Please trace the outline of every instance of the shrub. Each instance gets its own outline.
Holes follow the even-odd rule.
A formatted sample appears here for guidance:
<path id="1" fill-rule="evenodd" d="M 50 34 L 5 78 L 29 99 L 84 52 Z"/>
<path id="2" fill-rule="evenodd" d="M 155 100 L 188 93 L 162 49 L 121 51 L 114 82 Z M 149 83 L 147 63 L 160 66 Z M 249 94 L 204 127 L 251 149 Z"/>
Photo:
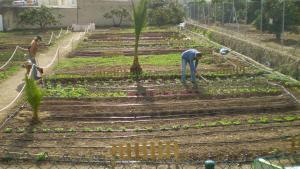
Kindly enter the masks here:
<path id="1" fill-rule="evenodd" d="M 184 16 L 184 12 L 182 8 L 178 3 L 171 0 L 154 0 L 150 2 L 148 6 L 149 8 L 148 16 L 149 20 L 148 21 L 150 25 L 155 25 L 160 26 L 170 24 L 178 24 L 182 22 L 183 22 Z"/>

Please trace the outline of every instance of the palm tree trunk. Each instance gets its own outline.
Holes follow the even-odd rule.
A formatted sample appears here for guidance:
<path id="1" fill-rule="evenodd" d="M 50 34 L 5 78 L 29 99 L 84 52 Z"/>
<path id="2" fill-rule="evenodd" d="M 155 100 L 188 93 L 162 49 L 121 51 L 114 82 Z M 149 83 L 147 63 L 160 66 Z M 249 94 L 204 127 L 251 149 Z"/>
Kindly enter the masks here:
<path id="1" fill-rule="evenodd" d="M 130 71 L 131 73 L 140 74 L 142 71 L 142 69 L 139 63 L 138 52 L 138 48 L 139 38 L 138 36 L 135 43 L 135 47 L 134 56 L 133 65 L 131 66 Z"/>

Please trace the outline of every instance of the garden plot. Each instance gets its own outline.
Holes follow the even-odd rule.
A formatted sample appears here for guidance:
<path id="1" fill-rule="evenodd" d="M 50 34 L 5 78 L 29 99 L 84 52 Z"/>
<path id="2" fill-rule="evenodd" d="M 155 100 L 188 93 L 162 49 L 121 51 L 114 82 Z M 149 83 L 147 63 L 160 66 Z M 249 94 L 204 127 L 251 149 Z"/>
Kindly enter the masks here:
<path id="1" fill-rule="evenodd" d="M 235 58 L 221 58 L 212 52 L 202 57 L 198 76 L 200 80 L 195 84 L 188 82 L 184 84 L 180 82 L 180 53 L 140 56 L 140 62 L 144 70 L 143 74 L 138 78 L 128 72 L 130 66 L 132 62 L 132 57 L 114 55 L 107 57 L 82 57 L 70 58 L 60 63 L 55 69 L 56 73 L 46 79 L 45 90 L 45 97 L 41 106 L 41 111 L 40 115 L 42 123 L 38 125 L 30 125 L 31 113 L 29 108 L 25 108 L 6 124 L 0 134 L 0 151 L 7 150 L 11 152 L 27 152 L 31 154 L 39 154 L 46 151 L 50 156 L 54 155 L 75 157 L 84 155 L 91 158 L 98 156 L 110 160 L 111 145 L 149 141 L 162 142 L 176 141 L 180 144 L 180 160 L 205 160 L 209 158 L 216 160 L 253 160 L 255 157 L 275 152 L 285 152 L 290 143 L 289 138 L 299 134 L 300 128 L 300 116 L 296 101 L 280 86 L 274 85 L 273 74 L 263 72 Z M 103 48 L 109 47 L 110 42 L 104 41 Z M 89 41 L 90 45 L 99 42 Z M 206 80 L 201 79 L 200 75 L 206 78 Z"/>
<path id="2" fill-rule="evenodd" d="M 107 56 L 119 55 L 132 56 L 134 49 L 134 34 L 130 33 L 92 33 L 85 41 L 80 44 L 78 49 L 73 53 L 73 57 L 79 56 L 80 57 L 84 56 L 88 57 Z M 147 32 L 142 34 L 141 39 L 141 43 L 140 47 L 139 54 L 143 55 L 158 54 L 168 54 L 177 52 L 181 52 L 191 47 L 196 48 L 200 50 L 204 53 L 212 53 L 213 48 L 209 48 L 203 44 L 197 44 L 192 42 L 187 38 L 182 35 L 178 34 L 178 32 L 173 31 L 171 32 Z"/>

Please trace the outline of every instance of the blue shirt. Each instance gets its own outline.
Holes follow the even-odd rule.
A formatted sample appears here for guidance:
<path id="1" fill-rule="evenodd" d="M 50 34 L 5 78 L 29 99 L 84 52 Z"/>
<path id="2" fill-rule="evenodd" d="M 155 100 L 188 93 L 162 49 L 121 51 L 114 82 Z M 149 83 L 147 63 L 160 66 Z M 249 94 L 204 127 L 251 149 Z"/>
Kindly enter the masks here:
<path id="1" fill-rule="evenodd" d="M 189 49 L 182 53 L 182 59 L 184 59 L 191 64 L 194 64 L 194 68 L 196 69 L 198 65 L 197 53 L 201 53 L 197 50 L 195 49 Z M 195 63 L 193 62 L 195 59 Z"/>

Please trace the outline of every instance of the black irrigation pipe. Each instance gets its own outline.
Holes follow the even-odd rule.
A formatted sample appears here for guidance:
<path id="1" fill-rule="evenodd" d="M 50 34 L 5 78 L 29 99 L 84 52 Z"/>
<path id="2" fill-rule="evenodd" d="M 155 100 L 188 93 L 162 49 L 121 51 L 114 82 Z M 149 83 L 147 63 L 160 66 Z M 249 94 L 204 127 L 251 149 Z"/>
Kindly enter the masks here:
<path id="1" fill-rule="evenodd" d="M 14 112 L 9 114 L 6 119 L 3 120 L 0 124 L 0 130 L 2 130 L 2 128 L 6 125 L 8 121 L 15 117 L 18 113 L 26 107 L 26 105 L 25 107 L 26 103 L 24 104 L 15 111 Z"/>
<path id="2" fill-rule="evenodd" d="M 184 146 L 196 145 L 209 146 L 207 145 L 216 146 L 222 146 L 232 144 L 242 144 L 249 143 L 247 144 L 258 143 L 263 143 L 272 141 L 287 140 L 290 138 L 300 136 L 300 134 L 296 135 L 290 136 L 283 136 L 270 138 L 260 139 L 251 140 L 243 141 L 230 141 L 212 142 L 203 142 L 185 143 L 179 143 L 179 145 Z M 27 147 L 20 145 L 14 145 L 4 144 L 0 144 L 0 147 L 7 147 L 12 146 L 15 148 L 26 148 L 31 149 L 46 148 L 53 149 L 57 148 L 62 149 L 98 149 L 111 148 L 111 146 L 84 146 L 80 147 L 78 146 L 27 146 Z"/>
<path id="3" fill-rule="evenodd" d="M 300 127 L 300 123 L 296 125 L 274 126 L 270 126 L 253 128 L 252 128 L 232 130 L 220 130 L 203 132 L 187 134 L 171 135 L 163 135 L 145 134 L 141 134 L 121 136 L 101 137 L 67 137 L 57 138 L 53 138 L 39 139 L 41 138 L 35 139 L 24 139 L 20 138 L 12 139 L 2 139 L 4 138 L 0 139 L 4 141 L 9 140 L 28 141 L 59 141 L 67 139 L 82 140 L 100 140 L 121 139 L 125 139 L 137 137 L 164 138 L 180 137 L 193 136 L 198 136 L 214 134 L 219 133 L 231 133 L 248 131 L 252 131 L 269 129 L 280 128 L 299 127 Z M 46 133 L 40 132 L 40 134 L 49 134 L 52 132 Z M 93 133 L 91 132 L 83 132 L 86 133 Z M 172 131 L 178 131 L 174 129 L 173 129 Z M 57 132 L 56 134 L 62 134 L 58 132 Z"/>
<path id="4" fill-rule="evenodd" d="M 221 113 L 223 112 L 217 113 L 212 113 L 195 113 L 189 114 L 191 113 L 183 114 L 168 115 L 158 116 L 132 116 L 122 117 L 112 116 L 102 117 L 96 116 L 98 117 L 86 117 L 82 116 L 77 117 L 59 116 L 54 116 L 50 118 L 58 118 L 87 119 L 91 119 L 96 120 L 98 121 L 89 122 L 83 121 L 79 122 L 77 121 L 76 123 L 94 124 L 98 124 L 127 123 L 142 122 L 161 121 L 165 121 L 186 120 L 195 120 L 195 118 L 203 117 L 208 116 L 225 115 L 230 114 L 231 116 L 234 115 L 248 115 L 247 113 L 236 112 L 232 113 L 225 113 L 227 112 Z M 263 112 L 256 112 L 249 114 L 250 115 L 256 115 L 267 114 L 273 115 L 281 113 L 283 113 L 279 111 L 271 114 L 269 112 L 265 112 L 261 111 Z M 53 120 L 45 120 L 45 122 L 53 122 Z M 295 112 L 291 115 L 293 115 L 299 112 Z M 287 115 L 285 114 L 285 116 L 289 116 Z"/>

